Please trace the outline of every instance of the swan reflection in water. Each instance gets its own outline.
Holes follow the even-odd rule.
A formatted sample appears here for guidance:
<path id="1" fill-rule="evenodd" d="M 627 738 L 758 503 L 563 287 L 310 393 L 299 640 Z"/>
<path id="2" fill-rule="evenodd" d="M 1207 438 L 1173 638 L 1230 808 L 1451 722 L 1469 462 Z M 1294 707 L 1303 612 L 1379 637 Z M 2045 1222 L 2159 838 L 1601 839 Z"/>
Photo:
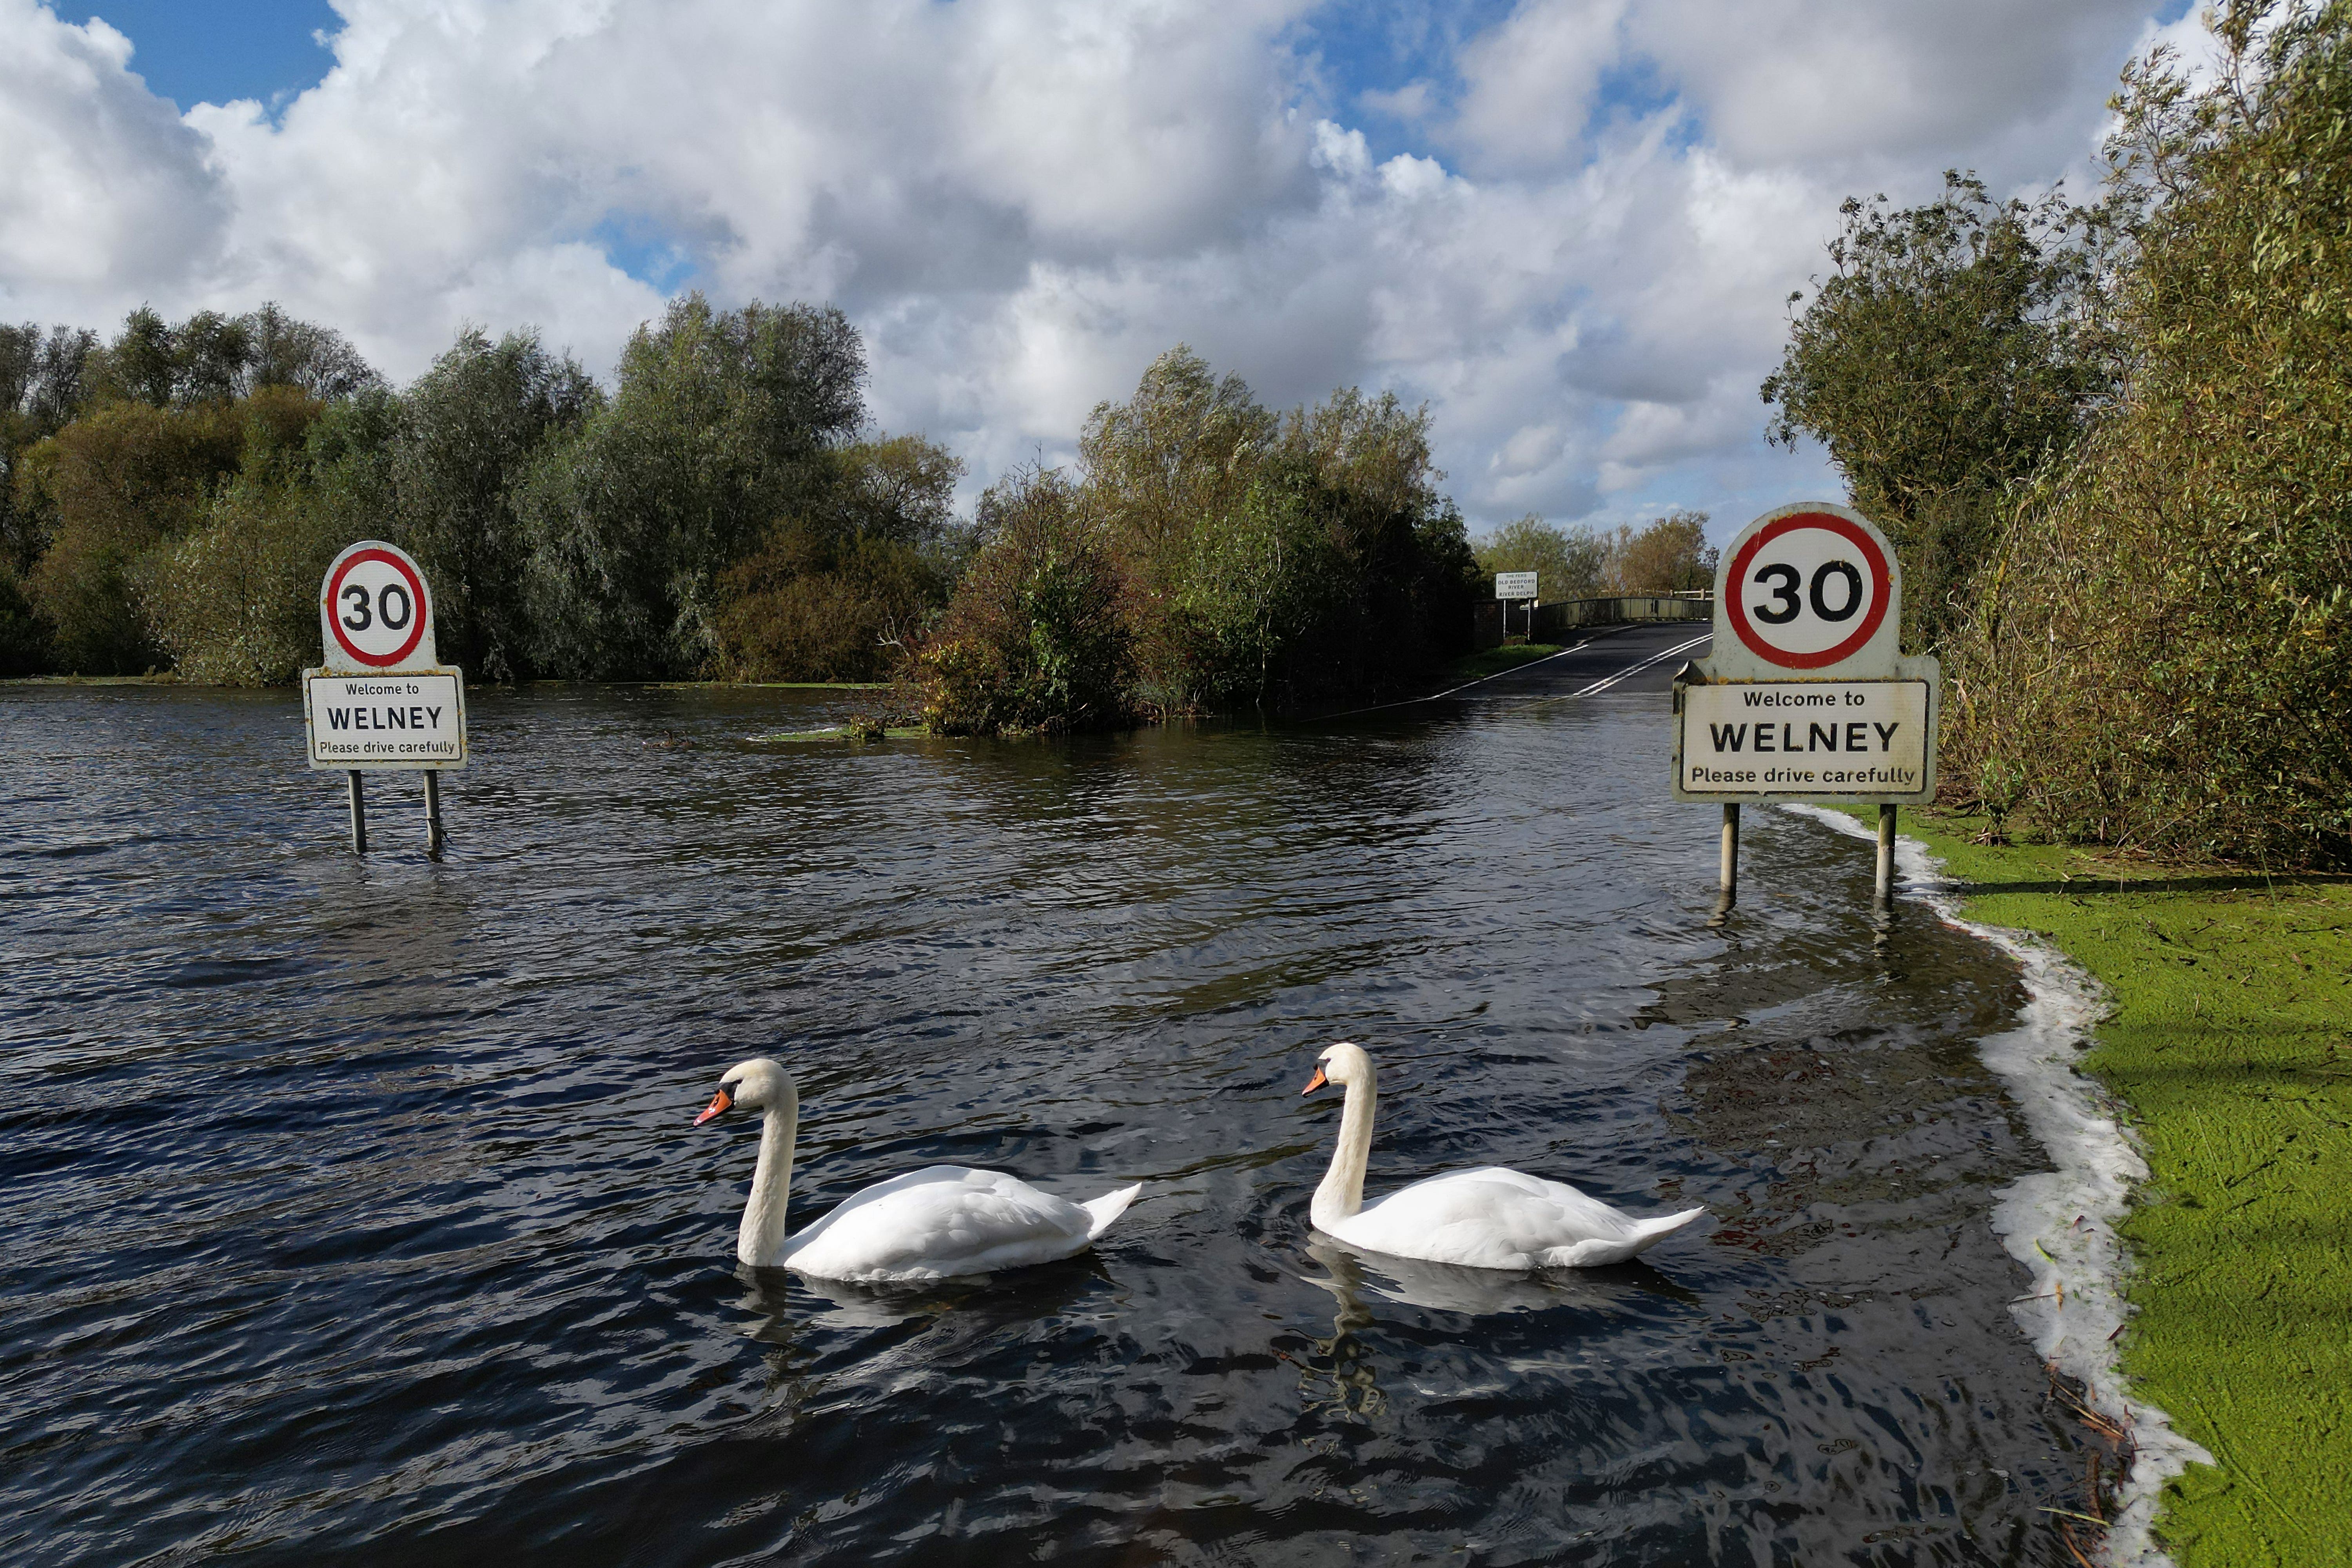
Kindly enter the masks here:
<path id="1" fill-rule="evenodd" d="M 892 1328 L 954 1314 L 971 1316 L 982 1328 L 1054 1316 L 1108 1286 L 1116 1292 L 1118 1283 L 1090 1251 L 1067 1259 L 987 1275 L 898 1283 L 869 1284 L 805 1276 L 782 1268 L 739 1266 L 735 1273 L 751 1291 L 739 1305 L 762 1321 L 748 1336 L 771 1342 L 787 1342 L 806 1330 L 859 1331 Z"/>
<path id="2" fill-rule="evenodd" d="M 1515 1272 L 1452 1265 L 1358 1250 L 1319 1237 L 1307 1245 L 1307 1254 L 1328 1271 L 1328 1278 L 1300 1277 L 1332 1292 L 1341 1304 L 1334 1327 L 1343 1333 L 1367 1327 L 1374 1319 L 1363 1303 L 1366 1295 L 1430 1310 L 1475 1316 L 1552 1310 L 1565 1307 L 1612 1313 L 1633 1307 L 1640 1298 L 1662 1298 L 1690 1305 L 1699 1305 L 1701 1298 L 1640 1259 L 1603 1268 Z"/>
<path id="3" fill-rule="evenodd" d="M 1329 1291 L 1338 1302 L 1331 1337 L 1314 1342 L 1317 1364 L 1302 1364 L 1301 1392 L 1307 1408 L 1371 1419 L 1386 1407 L 1370 1350 L 1362 1335 L 1378 1320 L 1370 1302 L 1386 1300 L 1425 1310 L 1471 1317 L 1568 1310 L 1600 1317 L 1627 1317 L 1661 1300 L 1688 1307 L 1703 1307 L 1701 1298 L 1648 1264 L 1638 1260 L 1598 1268 L 1559 1269 L 1520 1273 L 1437 1263 L 1358 1250 L 1319 1236 L 1306 1245 L 1307 1255 L 1326 1270 L 1326 1278 L 1303 1273 L 1299 1278 Z"/>

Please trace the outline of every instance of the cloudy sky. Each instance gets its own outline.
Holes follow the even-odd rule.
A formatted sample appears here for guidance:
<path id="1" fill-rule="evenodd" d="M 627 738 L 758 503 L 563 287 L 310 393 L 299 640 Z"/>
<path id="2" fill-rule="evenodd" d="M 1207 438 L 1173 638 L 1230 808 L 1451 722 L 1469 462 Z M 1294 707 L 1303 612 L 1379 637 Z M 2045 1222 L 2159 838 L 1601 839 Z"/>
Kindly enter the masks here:
<path id="1" fill-rule="evenodd" d="M 113 326 L 129 308 L 246 310 L 266 299 L 342 330 L 395 379 L 419 373 L 462 323 L 534 327 L 602 374 L 632 328 L 688 287 L 721 300 L 834 300 L 865 330 L 878 423 L 942 439 L 968 456 L 977 482 L 1023 458 L 1066 455 L 1087 410 L 1179 340 L 1285 405 L 1354 383 L 1430 404 L 1450 489 L 1480 528 L 1525 512 L 1601 524 L 1696 505 L 1727 534 L 1760 509 L 1837 489 L 1819 455 L 1767 449 L 1756 385 L 1778 358 L 1788 294 L 1817 271 L 1844 195 L 1929 195 L 1945 166 L 1974 167 L 2003 191 L 2084 184 L 2118 69 L 2158 38 L 2194 33 L 2180 0 L 1463 0 L 1460 4 L 1148 0 L 248 0 L 236 5 L 147 0 L 100 6 L 0 0 L 0 318 Z"/>

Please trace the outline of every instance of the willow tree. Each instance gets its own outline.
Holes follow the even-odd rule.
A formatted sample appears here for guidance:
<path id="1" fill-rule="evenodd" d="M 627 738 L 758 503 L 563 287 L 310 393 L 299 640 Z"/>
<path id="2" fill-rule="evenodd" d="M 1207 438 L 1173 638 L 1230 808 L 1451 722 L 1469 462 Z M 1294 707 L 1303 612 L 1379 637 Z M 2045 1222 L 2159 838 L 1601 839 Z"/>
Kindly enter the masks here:
<path id="1" fill-rule="evenodd" d="M 1855 504 L 1885 529 L 1906 567 L 1906 641 L 1934 647 L 1966 616 L 1971 579 L 1992 551 L 2011 489 L 2067 451 L 2112 390 L 2116 364 L 2100 289 L 2113 230 L 2105 213 L 2072 205 L 2055 194 L 2037 203 L 1993 200 L 1979 179 L 1952 171 L 1937 201 L 1894 210 L 1885 196 L 1843 203 L 1843 229 L 1829 247 L 1832 271 L 1795 317 L 1781 364 L 1761 385 L 1762 399 L 1776 407 L 1766 432 L 1774 443 L 1792 447 L 1807 436 L 1822 442 L 1846 479 Z"/>

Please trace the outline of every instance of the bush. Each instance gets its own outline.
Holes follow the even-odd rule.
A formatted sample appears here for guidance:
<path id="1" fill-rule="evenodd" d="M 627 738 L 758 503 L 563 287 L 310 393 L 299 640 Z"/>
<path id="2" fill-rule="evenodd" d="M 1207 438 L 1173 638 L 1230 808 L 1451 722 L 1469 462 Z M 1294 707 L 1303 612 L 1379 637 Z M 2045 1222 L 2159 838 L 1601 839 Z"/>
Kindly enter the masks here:
<path id="1" fill-rule="evenodd" d="M 275 483 L 264 477 L 241 477 L 226 486 L 210 508 L 207 524 L 194 534 L 147 557 L 138 576 L 142 599 L 159 641 L 172 657 L 182 679 L 238 688 L 289 684 L 321 658 L 319 591 L 327 566 L 352 537 L 308 486 Z"/>
<path id="2" fill-rule="evenodd" d="M 978 520 L 984 542 L 941 624 L 921 650 L 917 670 L 926 723 L 938 733 L 989 735 L 1013 731 L 1058 732 L 1112 727 L 1129 721 L 1133 648 L 1119 573 L 1077 487 L 1056 471 L 1032 468 L 1002 480 L 982 497 Z"/>
<path id="3" fill-rule="evenodd" d="M 1953 664 L 1946 774 L 1954 788 L 2059 834 L 2174 855 L 2295 866 L 2352 861 L 2352 5 L 2227 7 L 2219 23 L 2226 63 L 2214 87 L 2198 92 L 2159 55 L 2131 73 L 2111 156 L 2138 217 L 2136 258 L 2120 281 L 2117 310 L 2134 363 L 2119 407 L 2022 506 Z"/>
<path id="4" fill-rule="evenodd" d="M 919 437 L 902 437 L 853 444 L 828 454 L 809 510 L 774 524 L 759 548 L 719 578 L 718 674 L 740 680 L 869 680 L 898 673 L 914 642 L 946 603 L 969 553 L 970 540 L 950 511 L 954 486 L 964 467 L 952 454 Z"/>
<path id="5" fill-rule="evenodd" d="M 100 407 L 34 447 L 20 463 L 16 500 L 19 510 L 36 516 L 47 542 L 26 584 L 35 611 L 53 628 L 53 658 L 63 670 L 86 674 L 134 674 L 167 660 L 137 602 L 134 576 L 137 564 L 154 547 L 184 537 L 196 527 L 213 484 L 237 468 L 245 442 L 246 410 L 234 405 L 208 405 L 186 410 L 167 410 L 139 404 L 117 403 Z"/>

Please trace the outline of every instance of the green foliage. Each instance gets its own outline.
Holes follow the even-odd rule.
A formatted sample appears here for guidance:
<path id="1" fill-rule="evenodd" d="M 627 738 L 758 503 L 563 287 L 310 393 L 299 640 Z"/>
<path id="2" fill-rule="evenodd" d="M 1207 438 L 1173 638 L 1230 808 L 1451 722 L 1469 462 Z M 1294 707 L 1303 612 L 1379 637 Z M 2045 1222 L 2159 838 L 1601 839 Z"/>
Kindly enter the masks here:
<path id="1" fill-rule="evenodd" d="M 1475 548 L 1479 569 L 1485 575 L 1531 571 L 1538 573 L 1540 597 L 1550 602 L 1593 596 L 1602 594 L 1610 554 L 1608 541 L 1585 527 L 1563 529 L 1549 524 L 1533 513 L 1501 526 Z"/>
<path id="2" fill-rule="evenodd" d="M 551 353 L 531 332 L 509 333 L 496 342 L 470 326 L 400 400 L 382 477 L 396 510 L 395 541 L 415 555 L 434 591 L 436 642 L 442 658 L 487 680 L 513 680 L 526 671 L 530 637 L 523 583 L 532 544 L 517 507 L 517 489 L 548 442 L 582 424 L 602 402 L 594 384 L 571 357 Z"/>
<path id="3" fill-rule="evenodd" d="M 1708 513 L 1678 509 L 1637 531 L 1626 523 L 1607 538 L 1608 554 L 1603 577 L 1604 592 L 1621 595 L 1664 594 L 1705 591 L 1713 588 L 1719 552 L 1704 537 Z"/>
<path id="4" fill-rule="evenodd" d="M 1122 574 L 1080 489 L 1058 471 L 1032 468 L 1003 479 L 983 496 L 977 517 L 983 542 L 942 622 L 922 648 L 919 661 L 926 725 L 939 733 L 983 735 L 1024 731 L 1058 732 L 1110 727 L 1129 721 L 1134 669 L 1132 639 Z"/>
<path id="5" fill-rule="evenodd" d="M 85 379 L 89 402 L 133 401 L 157 407 L 184 407 L 206 402 L 229 402 L 274 386 L 290 387 L 320 401 L 349 397 L 381 380 L 339 332 L 289 317 L 272 302 L 257 310 L 235 318 L 207 310 L 174 326 L 144 305 L 131 313 L 118 335 L 102 348 L 86 348 Z"/>
<path id="6" fill-rule="evenodd" d="M 1785 446 L 1809 435 L 1823 443 L 1845 477 L 1857 506 L 1887 531 L 1906 566 L 1906 642 L 1921 647 L 1938 645 L 1968 610 L 1969 583 L 1998 540 L 2008 489 L 2066 451 L 2113 390 L 2116 345 L 2102 312 L 2099 286 L 2111 229 L 2106 216 L 2052 195 L 2038 203 L 1994 202 L 1976 177 L 1949 172 L 1939 201 L 1890 212 L 1885 197 L 1843 203 L 1844 231 L 1829 246 L 1833 272 L 1796 318 L 1781 366 L 1761 384 L 1764 401 L 1779 405 L 1767 435 Z"/>
<path id="7" fill-rule="evenodd" d="M 519 500 L 533 541 L 528 595 L 539 663 L 567 677 L 696 677 L 722 661 L 721 579 L 759 545 L 774 521 L 808 511 L 835 475 L 826 455 L 853 436 L 863 417 L 864 354 L 858 335 L 837 310 L 797 305 L 716 311 L 697 293 L 673 304 L 658 327 L 639 329 L 623 355 L 616 395 L 571 437 L 550 447 L 534 464 Z"/>
<path id="8" fill-rule="evenodd" d="M 719 670 L 725 678 L 750 680 L 870 680 L 897 672 L 913 638 L 944 605 L 963 566 L 970 542 L 950 510 L 962 463 L 946 449 L 914 437 L 856 443 L 826 454 L 824 479 L 806 510 L 772 524 L 760 547 L 721 576 Z"/>
<path id="9" fill-rule="evenodd" d="M 242 688 L 288 684 L 320 658 L 319 585 L 328 565 L 352 536 L 307 484 L 277 478 L 258 466 L 229 481 L 215 498 L 201 530 L 145 557 L 139 574 L 140 594 L 159 643 L 168 651 L 182 679 Z"/>
<path id="10" fill-rule="evenodd" d="M 65 671 L 88 674 L 137 673 L 166 659 L 135 596 L 134 569 L 149 551 L 194 530 L 214 484 L 237 468 L 246 447 L 247 412 L 232 404 L 171 411 L 141 404 L 117 403 L 102 406 L 32 447 L 20 461 L 15 500 L 47 542 L 26 585 L 33 609 L 53 631 L 51 658 Z"/>
<path id="11" fill-rule="evenodd" d="M 2160 55 L 2130 74 L 2111 155 L 2134 226 L 2135 253 L 2117 287 L 2116 319 L 2131 347 L 2131 372 L 2117 408 L 2022 508 L 1954 662 L 1948 778 L 1996 781 L 2019 815 L 2055 833 L 2174 854 L 2289 866 L 2352 860 L 2352 5 L 2230 5 L 2218 19 L 2226 61 L 2216 84 L 2198 90 Z"/>
<path id="12" fill-rule="evenodd" d="M 1313 697 L 1391 681 L 1451 651 L 1467 637 L 1475 566 L 1457 512 L 1434 489 L 1426 413 L 1351 389 L 1280 417 L 1259 406 L 1238 376 L 1217 377 L 1191 349 L 1179 344 L 1148 368 L 1129 403 L 1098 405 L 1080 442 L 1087 474 L 1080 491 L 1124 582 L 1137 671 L 1132 708 L 1163 715 Z"/>

